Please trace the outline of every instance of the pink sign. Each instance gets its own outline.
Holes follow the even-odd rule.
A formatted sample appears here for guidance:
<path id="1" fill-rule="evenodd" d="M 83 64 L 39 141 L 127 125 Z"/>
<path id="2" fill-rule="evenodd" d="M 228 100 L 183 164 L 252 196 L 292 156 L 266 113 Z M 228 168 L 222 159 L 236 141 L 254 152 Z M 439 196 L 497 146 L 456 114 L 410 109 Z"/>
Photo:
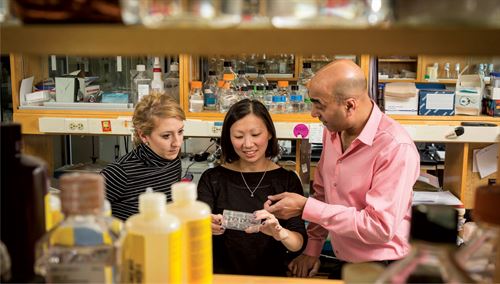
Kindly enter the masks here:
<path id="1" fill-rule="evenodd" d="M 296 137 L 301 136 L 301 138 L 307 138 L 309 133 L 309 128 L 304 124 L 298 124 L 294 127 L 293 132 L 294 136 Z"/>

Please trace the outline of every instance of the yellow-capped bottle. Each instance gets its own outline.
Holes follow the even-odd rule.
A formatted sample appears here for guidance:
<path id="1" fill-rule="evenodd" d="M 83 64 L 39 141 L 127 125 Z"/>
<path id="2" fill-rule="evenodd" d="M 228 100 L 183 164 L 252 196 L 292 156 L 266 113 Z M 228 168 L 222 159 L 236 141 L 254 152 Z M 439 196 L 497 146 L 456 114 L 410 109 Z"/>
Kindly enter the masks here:
<path id="1" fill-rule="evenodd" d="M 182 232 L 182 272 L 183 276 L 182 283 L 212 283 L 212 245 L 211 222 L 211 211 L 209 206 L 203 202 L 197 201 L 197 191 L 195 183 L 185 182 L 181 182 L 172 185 L 172 194 L 173 202 L 167 206 L 167 212 L 173 214 L 179 218 L 181 222 Z"/>
<path id="2" fill-rule="evenodd" d="M 166 213 L 166 198 L 165 194 L 158 192 L 153 192 L 151 188 L 147 188 L 147 192 L 139 196 L 139 213 L 132 216 L 125 222 L 126 233 L 125 239 L 122 251 L 122 282 L 131 283 L 181 283 L 181 238 L 180 223 L 178 218 L 172 215 Z"/>

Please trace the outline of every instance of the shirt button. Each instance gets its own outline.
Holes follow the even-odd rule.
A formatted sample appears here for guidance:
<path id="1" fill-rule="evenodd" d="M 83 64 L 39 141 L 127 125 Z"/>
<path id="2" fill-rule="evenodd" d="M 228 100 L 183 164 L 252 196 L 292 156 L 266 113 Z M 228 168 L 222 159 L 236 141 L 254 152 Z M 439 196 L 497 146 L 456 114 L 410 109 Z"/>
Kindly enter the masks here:
<path id="1" fill-rule="evenodd" d="M 337 183 L 334 183 L 333 186 L 336 187 L 337 185 Z"/>
<path id="2" fill-rule="evenodd" d="M 338 160 L 338 163 L 341 164 L 342 162 L 342 160 Z"/>

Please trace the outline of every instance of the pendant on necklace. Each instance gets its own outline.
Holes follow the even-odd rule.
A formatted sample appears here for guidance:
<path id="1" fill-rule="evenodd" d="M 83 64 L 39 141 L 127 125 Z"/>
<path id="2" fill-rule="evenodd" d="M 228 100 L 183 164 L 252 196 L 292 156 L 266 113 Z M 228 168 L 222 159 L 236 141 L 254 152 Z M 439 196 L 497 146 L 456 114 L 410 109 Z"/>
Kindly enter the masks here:
<path id="1" fill-rule="evenodd" d="M 254 195 L 255 194 L 251 193 L 251 197 L 254 197 Z"/>

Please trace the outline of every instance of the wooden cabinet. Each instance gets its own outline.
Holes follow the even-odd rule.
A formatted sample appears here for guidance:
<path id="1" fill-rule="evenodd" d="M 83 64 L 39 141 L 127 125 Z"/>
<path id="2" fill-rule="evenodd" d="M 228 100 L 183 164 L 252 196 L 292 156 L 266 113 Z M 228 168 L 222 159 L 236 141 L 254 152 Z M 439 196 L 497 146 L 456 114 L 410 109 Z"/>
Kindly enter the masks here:
<path id="1" fill-rule="evenodd" d="M 419 59 L 417 56 L 391 56 L 387 57 L 382 57 L 378 58 L 378 64 L 379 82 L 414 82 L 420 80 L 418 69 L 419 65 L 418 63 Z"/>
<path id="2" fill-rule="evenodd" d="M 34 75 L 36 80 L 47 76 L 47 54 L 58 54 L 89 56 L 120 55 L 150 55 L 179 54 L 181 106 L 188 111 L 189 82 L 195 78 L 197 66 L 192 64 L 195 55 L 258 53 L 281 54 L 378 54 L 382 64 L 411 66 L 410 72 L 415 70 L 417 82 L 424 81 L 425 67 L 437 61 L 441 66 L 447 62 L 461 62 L 462 54 L 473 54 L 486 57 L 500 54 L 500 47 L 496 41 L 500 36 L 500 29 L 457 29 L 435 28 L 410 29 L 400 28 L 340 29 L 301 29 L 293 30 L 269 28 L 265 29 L 171 29 L 167 28 L 153 29 L 107 25 L 52 25 L 46 26 L 2 27 L 1 39 L 2 43 L 1 53 L 11 53 L 13 103 L 14 107 L 14 120 L 22 124 L 25 142 L 32 153 L 49 159 L 50 139 L 38 130 L 39 118 L 95 118 L 118 119 L 132 116 L 132 110 L 111 112 L 107 111 L 18 110 L 20 81 L 25 76 Z M 445 189 L 452 190 L 466 203 L 466 207 L 472 207 L 471 195 L 477 183 L 467 174 L 471 165 L 471 149 L 483 145 L 476 142 L 498 142 L 498 127 L 472 131 L 478 134 L 448 142 L 441 133 L 430 139 L 449 143 L 451 154 L 447 155 L 445 173 Z M 477 121 L 490 122 L 500 125 L 500 119 L 486 116 L 474 117 L 467 116 L 437 117 L 392 115 L 394 119 L 407 126 L 412 135 L 417 135 L 438 129 L 445 131 L 458 125 L 463 121 Z M 307 113 L 294 114 L 273 114 L 274 122 L 307 123 L 319 123 Z M 213 112 L 188 113 L 189 120 L 222 121 L 223 114 Z M 389 56 L 395 54 L 425 54 L 399 61 L 392 62 Z M 359 65 L 368 74 L 369 55 L 361 55 Z M 293 81 L 300 71 L 303 56 L 297 56 Z M 428 38 L 439 38 L 439 42 L 446 42 L 451 44 L 431 44 Z M 489 137 L 481 140 L 482 135 Z M 442 57 L 447 54 L 453 57 Z"/>

